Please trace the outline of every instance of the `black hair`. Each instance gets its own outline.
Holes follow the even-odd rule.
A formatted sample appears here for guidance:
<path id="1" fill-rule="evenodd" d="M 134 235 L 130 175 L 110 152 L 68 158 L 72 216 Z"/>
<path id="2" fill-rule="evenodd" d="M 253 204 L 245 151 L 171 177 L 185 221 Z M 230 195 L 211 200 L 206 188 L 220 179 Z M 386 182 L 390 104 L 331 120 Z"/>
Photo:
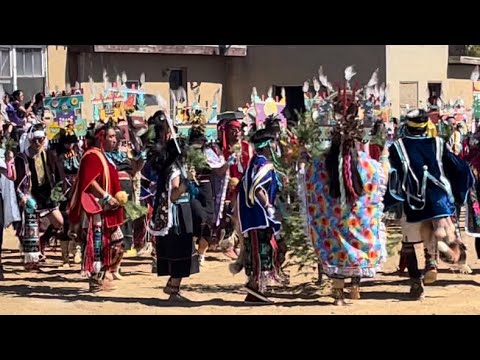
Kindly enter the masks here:
<path id="1" fill-rule="evenodd" d="M 155 143 L 161 142 L 163 146 L 167 135 L 171 131 L 168 122 L 165 112 L 159 109 L 153 116 L 148 119 L 148 125 L 153 126 L 155 134 Z"/>
<path id="2" fill-rule="evenodd" d="M 173 164 L 178 161 L 182 162 L 182 158 L 185 153 L 186 155 L 186 145 L 184 139 L 181 138 L 177 140 L 181 152 L 179 152 L 176 143 L 174 139 L 170 139 L 162 148 L 160 155 L 153 167 L 158 172 L 157 187 L 157 196 L 166 191 L 170 172 Z"/>
<path id="3" fill-rule="evenodd" d="M 272 140 L 272 141 L 276 139 L 276 134 L 272 131 L 270 129 L 264 128 L 265 129 L 260 129 L 254 133 L 252 135 L 250 138 L 250 142 L 254 144 L 258 144 L 263 142 L 265 141 Z"/>
<path id="4" fill-rule="evenodd" d="M 195 125 L 190 128 L 188 140 L 188 144 L 192 144 L 196 141 L 201 140 L 205 142 L 207 141 L 205 134 L 205 130 L 203 126 L 199 125 Z"/>
<path id="5" fill-rule="evenodd" d="M 38 103 L 43 102 L 44 98 L 44 94 L 40 92 L 36 94 L 34 99 L 34 103 Z"/>
<path id="6" fill-rule="evenodd" d="M 371 136 L 376 136 L 382 128 L 382 127 L 384 124 L 382 120 L 376 120 L 374 124 L 371 131 Z"/>
<path id="7" fill-rule="evenodd" d="M 280 120 L 278 117 L 270 116 L 266 118 L 264 123 L 265 129 L 266 129 L 271 133 L 277 134 L 280 133 L 281 129 L 280 124 Z"/>
<path id="8" fill-rule="evenodd" d="M 408 133 L 414 136 L 422 135 L 426 133 L 428 129 L 427 123 L 429 119 L 428 114 L 425 110 L 421 109 L 417 109 L 419 110 L 413 110 L 407 113 L 405 117 L 407 122 L 406 125 L 406 129 Z M 408 125 L 409 120 L 410 121 L 419 124 L 425 124 L 425 126 L 421 127 L 412 127 Z"/>
<path id="9" fill-rule="evenodd" d="M 23 92 L 23 90 L 16 90 L 11 94 L 11 98 L 14 100 L 19 100 L 21 92 L 22 94 Z"/>
<path id="10" fill-rule="evenodd" d="M 62 129 L 60 133 L 59 139 L 57 144 L 56 145 L 56 151 L 57 155 L 60 155 L 65 153 L 66 152 L 65 145 L 68 144 L 74 144 L 78 143 L 78 139 L 76 135 L 75 134 L 71 134 L 67 135 L 65 129 Z"/>
<path id="11" fill-rule="evenodd" d="M 358 152 L 356 148 L 356 141 L 362 142 L 363 134 L 360 123 L 356 118 L 358 111 L 358 107 L 355 102 L 351 102 L 348 106 L 346 113 L 338 122 L 332 133 L 332 144 L 330 149 L 326 156 L 325 163 L 326 168 L 329 178 L 329 193 L 332 198 L 339 198 L 341 194 L 340 191 L 340 175 L 342 177 L 345 187 L 348 202 L 352 203 L 364 193 L 363 183 L 358 168 Z M 333 105 L 336 113 L 343 113 L 344 109 L 343 102 L 338 101 Z M 341 152 L 343 159 L 342 173 L 339 172 L 339 158 Z"/>

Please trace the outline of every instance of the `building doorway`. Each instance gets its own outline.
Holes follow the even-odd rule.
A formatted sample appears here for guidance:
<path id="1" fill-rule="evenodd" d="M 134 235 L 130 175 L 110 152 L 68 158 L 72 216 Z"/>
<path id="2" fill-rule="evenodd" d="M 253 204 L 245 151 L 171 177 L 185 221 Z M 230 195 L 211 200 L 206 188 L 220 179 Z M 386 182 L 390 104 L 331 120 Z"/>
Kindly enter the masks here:
<path id="1" fill-rule="evenodd" d="M 286 102 L 286 106 L 284 112 L 284 116 L 289 120 L 298 121 L 296 114 L 297 110 L 301 115 L 305 110 L 303 86 L 284 86 L 285 90 Z M 281 98 L 282 86 L 273 86 L 273 96 L 279 99 Z"/>
<path id="2" fill-rule="evenodd" d="M 428 101 L 429 105 L 433 105 L 437 106 L 437 103 L 439 99 L 441 99 L 442 84 L 440 83 L 428 83 L 428 87 L 429 95 Z"/>

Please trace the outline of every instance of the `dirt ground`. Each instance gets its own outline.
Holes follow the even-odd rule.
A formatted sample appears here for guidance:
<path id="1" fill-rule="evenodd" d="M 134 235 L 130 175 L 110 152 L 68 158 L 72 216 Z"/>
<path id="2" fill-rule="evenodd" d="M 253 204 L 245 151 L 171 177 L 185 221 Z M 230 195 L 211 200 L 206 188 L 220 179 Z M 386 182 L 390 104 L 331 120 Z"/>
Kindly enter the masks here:
<path id="1" fill-rule="evenodd" d="M 476 258 L 472 237 L 465 238 L 469 251 L 469 264 L 473 270 L 473 274 L 467 275 L 452 272 L 447 265 L 442 265 L 438 281 L 427 288 L 425 301 L 409 301 L 407 294 L 409 290 L 408 279 L 394 274 L 398 263 L 398 254 L 390 257 L 382 272 L 375 279 L 362 282 L 362 299 L 357 301 L 348 300 L 349 307 L 333 307 L 328 280 L 322 287 L 315 285 L 316 276 L 315 272 L 300 276 L 295 268 L 290 269 L 291 285 L 287 288 L 275 289 L 270 298 L 275 301 L 275 305 L 248 306 L 243 303 L 246 293 L 242 288 L 245 278 L 243 274 L 231 275 L 228 270 L 229 260 L 221 254 L 210 254 L 202 271 L 184 282 L 183 295 L 192 302 L 172 304 L 162 290 L 167 278 L 160 278 L 151 273 L 150 258 L 125 258 L 122 270 L 125 279 L 116 282 L 118 289 L 112 292 L 93 295 L 87 292 L 88 286 L 86 279 L 80 276 L 79 265 L 67 270 L 57 268 L 61 264 L 59 251 L 47 253 L 48 259 L 41 271 L 36 273 L 24 271 L 19 258 L 17 240 L 8 229 L 5 234 L 4 253 L 5 280 L 0 283 L 0 314 L 126 314 L 130 315 L 147 314 L 226 314 L 230 315 L 255 314 L 295 315 L 322 314 L 480 314 L 480 263 Z"/>

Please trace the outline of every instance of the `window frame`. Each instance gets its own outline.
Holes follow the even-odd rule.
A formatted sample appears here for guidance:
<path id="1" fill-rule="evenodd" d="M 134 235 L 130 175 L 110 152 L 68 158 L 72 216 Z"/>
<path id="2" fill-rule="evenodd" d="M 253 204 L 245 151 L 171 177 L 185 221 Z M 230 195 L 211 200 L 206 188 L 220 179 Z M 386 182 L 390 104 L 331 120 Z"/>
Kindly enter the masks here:
<path id="1" fill-rule="evenodd" d="M 32 54 L 32 75 L 19 74 L 17 67 L 16 72 L 17 78 L 46 78 L 46 60 L 45 51 L 46 47 L 41 45 L 21 45 L 19 46 L 12 46 L 15 50 L 15 66 L 16 64 L 17 58 L 20 54 L 25 60 L 24 50 L 40 50 L 41 60 L 41 65 L 40 67 L 41 71 L 41 75 L 33 74 L 34 68 L 34 64 L 33 51 Z M 25 61 L 24 62 L 24 69 L 25 71 Z"/>
<path id="2" fill-rule="evenodd" d="M 13 72 L 12 53 L 12 48 L 8 46 L 0 45 L 0 50 L 3 51 L 8 51 L 9 61 L 9 75 L 7 76 L 1 75 L 1 72 L 0 75 L 0 83 L 9 83 L 13 77 Z M 1 67 L 1 63 L 0 65 Z"/>

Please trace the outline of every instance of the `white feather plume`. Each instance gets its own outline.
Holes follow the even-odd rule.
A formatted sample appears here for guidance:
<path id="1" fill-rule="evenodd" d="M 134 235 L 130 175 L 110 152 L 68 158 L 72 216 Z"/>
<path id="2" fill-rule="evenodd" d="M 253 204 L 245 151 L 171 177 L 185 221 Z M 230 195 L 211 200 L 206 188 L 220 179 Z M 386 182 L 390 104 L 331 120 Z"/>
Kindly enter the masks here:
<path id="1" fill-rule="evenodd" d="M 107 73 L 107 71 L 105 68 L 103 71 L 103 84 L 105 92 L 109 87 L 108 79 L 109 80 Z"/>
<path id="2" fill-rule="evenodd" d="M 319 75 L 319 80 L 320 82 L 323 86 L 328 88 L 328 79 L 326 75 L 324 74 L 323 70 L 323 66 L 320 66 L 318 73 Z"/>
<path id="3" fill-rule="evenodd" d="M 66 87 L 65 91 L 67 95 L 71 93 L 71 86 L 68 82 L 66 85 Z"/>
<path id="4" fill-rule="evenodd" d="M 271 85 L 268 90 L 267 95 L 268 98 L 272 98 L 273 92 L 273 88 Z"/>
<path id="5" fill-rule="evenodd" d="M 126 72 L 124 70 L 121 75 L 121 79 L 123 84 L 125 84 L 126 83 L 128 79 L 127 78 Z"/>
<path id="6" fill-rule="evenodd" d="M 171 99 L 174 103 L 174 107 L 175 105 L 176 107 L 177 99 L 175 92 L 171 89 L 170 90 L 170 95 Z"/>
<path id="7" fill-rule="evenodd" d="M 367 87 L 365 90 L 365 95 L 367 99 L 369 99 L 373 93 L 373 88 L 371 87 Z"/>
<path id="8" fill-rule="evenodd" d="M 282 87 L 281 90 L 281 97 L 282 99 L 286 99 L 286 92 L 285 87 Z"/>
<path id="9" fill-rule="evenodd" d="M 480 72 L 478 64 L 474 69 L 471 74 L 471 75 L 470 79 L 471 77 L 472 82 L 474 82 L 478 81 L 478 80 L 480 76 Z"/>
<path id="10" fill-rule="evenodd" d="M 165 99 L 159 94 L 157 94 L 156 97 L 157 103 L 160 109 L 166 112 L 167 108 L 167 103 Z"/>
<path id="11" fill-rule="evenodd" d="M 89 77 L 89 82 L 91 94 L 92 98 L 95 98 L 96 96 L 96 89 L 95 84 L 92 77 L 90 75 Z"/>
<path id="12" fill-rule="evenodd" d="M 193 89 L 194 100 L 197 102 L 200 102 L 200 87 L 197 87 Z"/>
<path id="13" fill-rule="evenodd" d="M 75 83 L 75 88 L 76 90 L 80 90 L 81 88 L 80 84 L 77 80 Z"/>
<path id="14" fill-rule="evenodd" d="M 145 83 L 145 73 L 142 72 L 140 78 L 140 86 L 143 87 Z"/>
<path id="15" fill-rule="evenodd" d="M 377 68 L 373 73 L 367 85 L 367 87 L 371 87 L 377 85 L 378 81 L 378 75 L 379 69 Z"/>
<path id="16" fill-rule="evenodd" d="M 305 81 L 303 85 L 303 89 L 302 89 L 304 93 L 307 93 L 309 91 L 310 85 L 308 81 Z"/>
<path id="17" fill-rule="evenodd" d="M 323 66 L 321 66 L 323 65 L 319 66 L 318 72 L 319 78 L 320 79 L 325 76 L 323 70 Z"/>
<path id="18" fill-rule="evenodd" d="M 327 82 L 327 87 L 330 92 L 333 92 L 334 90 L 333 85 L 329 82 Z"/>
<path id="19" fill-rule="evenodd" d="M 344 72 L 345 74 L 345 79 L 346 79 L 348 83 L 356 74 L 354 67 L 354 65 L 351 65 L 346 68 Z"/>
<path id="20" fill-rule="evenodd" d="M 374 87 L 373 91 L 373 95 L 374 93 L 375 98 L 379 98 L 380 94 L 380 89 L 378 85 L 378 84 Z"/>
<path id="21" fill-rule="evenodd" d="M 215 92 L 213 96 L 213 101 L 214 103 L 218 102 L 218 98 L 220 94 L 221 88 L 218 88 Z"/>
<path id="22" fill-rule="evenodd" d="M 443 103 L 441 99 L 439 98 L 437 101 L 437 105 L 439 109 L 442 109 L 443 107 Z"/>
<path id="23" fill-rule="evenodd" d="M 121 87 L 122 83 L 121 76 L 117 74 L 116 79 L 116 87 L 119 88 Z"/>
<path id="24" fill-rule="evenodd" d="M 0 99 L 3 100 L 4 95 L 5 97 L 5 92 L 3 86 L 4 85 L 0 83 Z M 47 93 L 48 95 L 48 92 Z"/>
<path id="25" fill-rule="evenodd" d="M 385 85 L 386 84 L 382 83 L 379 89 L 379 98 L 382 102 L 383 101 L 385 94 Z"/>
<path id="26" fill-rule="evenodd" d="M 259 95 L 258 94 L 256 87 L 253 87 L 252 90 L 252 97 L 255 98 Z"/>
<path id="27" fill-rule="evenodd" d="M 313 80 L 313 84 L 315 91 L 315 92 L 319 92 L 319 91 L 321 87 L 321 85 L 319 81 L 314 77 Z"/>
<path id="28" fill-rule="evenodd" d="M 385 93 L 384 95 L 385 99 L 385 103 L 389 104 L 390 102 L 390 96 L 389 87 L 388 83 L 385 87 Z"/>

